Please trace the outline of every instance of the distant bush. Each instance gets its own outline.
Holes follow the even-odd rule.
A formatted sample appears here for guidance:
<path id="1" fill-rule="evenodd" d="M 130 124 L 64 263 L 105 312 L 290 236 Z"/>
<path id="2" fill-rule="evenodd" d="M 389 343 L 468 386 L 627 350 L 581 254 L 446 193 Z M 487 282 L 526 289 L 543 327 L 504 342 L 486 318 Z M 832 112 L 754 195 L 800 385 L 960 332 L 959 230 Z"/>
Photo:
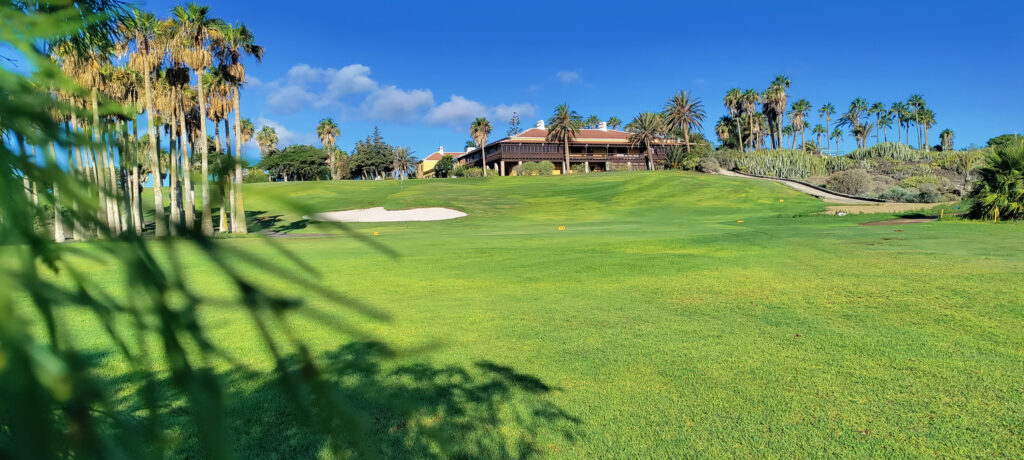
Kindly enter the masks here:
<path id="1" fill-rule="evenodd" d="M 895 186 L 877 195 L 877 198 L 888 201 L 899 202 L 913 202 L 918 194 L 914 191 L 908 190 L 898 186 Z"/>
<path id="2" fill-rule="evenodd" d="M 700 172 L 709 173 L 717 173 L 721 168 L 721 166 L 717 160 L 713 157 L 706 157 L 701 159 L 697 167 Z"/>
<path id="3" fill-rule="evenodd" d="M 871 175 L 866 171 L 862 169 L 853 169 L 849 170 L 841 171 L 832 174 L 826 179 L 826 184 L 829 189 L 845 194 L 856 195 L 862 194 L 869 191 L 872 181 Z"/>
<path id="4" fill-rule="evenodd" d="M 941 187 L 933 183 L 924 183 L 918 188 L 919 192 L 917 198 L 917 202 L 928 203 L 933 203 L 947 201 L 948 197 L 943 191 Z"/>
<path id="5" fill-rule="evenodd" d="M 542 162 L 525 162 L 520 165 L 517 165 L 514 169 L 517 175 L 523 176 L 552 175 L 555 168 L 554 164 L 549 161 L 544 161 Z M 574 165 L 574 172 L 576 169 Z"/>
<path id="6" fill-rule="evenodd" d="M 471 167 L 463 165 L 460 165 L 454 168 L 453 168 L 450 174 L 451 177 L 483 177 L 483 172 L 482 168 L 476 167 Z"/>
<path id="7" fill-rule="evenodd" d="M 584 174 L 589 172 L 585 164 L 581 163 L 572 166 L 571 169 L 572 173 L 577 174 Z"/>
<path id="8" fill-rule="evenodd" d="M 454 160 L 452 156 L 446 154 L 435 164 L 434 168 L 435 176 L 441 178 L 449 177 L 451 173 L 454 168 Z"/>
<path id="9" fill-rule="evenodd" d="M 243 174 L 243 183 L 260 183 L 269 182 L 269 177 L 264 171 L 257 169 L 253 168 L 248 170 L 244 176 Z"/>
<path id="10" fill-rule="evenodd" d="M 694 150 L 687 152 L 682 146 L 673 146 L 668 151 L 664 163 L 665 170 L 666 169 L 692 170 L 696 169 L 701 158 L 701 154 Z M 704 153 L 710 153 L 709 150 Z"/>
<path id="11" fill-rule="evenodd" d="M 927 184 L 937 187 L 943 186 L 943 178 L 929 174 L 927 175 L 916 175 L 903 179 L 900 184 L 903 188 L 916 188 L 920 189 L 923 185 Z"/>
<path id="12" fill-rule="evenodd" d="M 735 169 L 737 166 L 737 159 L 741 157 L 744 154 L 735 150 L 716 150 L 708 156 L 712 157 L 718 162 L 722 169 L 731 170 Z"/>

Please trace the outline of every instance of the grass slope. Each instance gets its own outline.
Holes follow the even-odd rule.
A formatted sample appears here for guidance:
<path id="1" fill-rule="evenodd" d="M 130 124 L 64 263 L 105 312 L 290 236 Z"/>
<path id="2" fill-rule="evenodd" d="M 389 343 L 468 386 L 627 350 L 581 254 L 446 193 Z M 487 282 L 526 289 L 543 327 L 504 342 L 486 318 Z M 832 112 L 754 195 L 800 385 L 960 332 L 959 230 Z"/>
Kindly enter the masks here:
<path id="1" fill-rule="evenodd" d="M 350 237 L 284 239 L 277 242 L 322 272 L 327 284 L 392 314 L 392 322 L 376 322 L 320 301 L 314 306 L 389 344 L 409 349 L 436 342 L 439 347 L 383 360 L 368 339 L 342 333 L 322 322 L 296 317 L 294 325 L 326 364 L 340 396 L 364 412 L 369 441 L 391 456 L 436 456 L 438 445 L 419 435 L 439 431 L 449 446 L 465 456 L 496 457 L 535 453 L 551 457 L 818 456 L 1018 456 L 1024 449 L 1024 335 L 1022 226 L 945 222 L 900 226 L 858 226 L 887 216 L 819 216 L 823 203 L 772 182 L 661 172 L 575 176 L 416 181 L 261 184 L 246 186 L 247 209 L 267 227 L 298 233 L 321 233 L 329 230 L 303 222 L 302 213 L 368 207 L 448 206 L 471 214 L 454 221 L 352 225 L 402 255 L 395 260 Z M 242 375 L 216 364 L 229 388 L 229 407 L 241 456 L 314 456 L 322 443 L 283 403 L 278 389 L 267 378 Z M 245 313 L 213 307 L 203 314 L 214 341 L 252 367 L 272 368 Z M 187 274 L 202 292 L 217 292 L 224 280 L 186 251 Z M 88 314 L 71 312 L 82 340 L 101 356 L 110 349 Z M 184 451 L 195 446 L 185 415 L 169 419 Z M 100 284 L 115 286 L 121 277 L 101 263 L 84 261 Z M 126 369 L 115 358 L 104 358 L 104 369 L 112 380 Z M 272 285 L 281 281 L 253 266 L 252 278 Z M 282 212 L 282 196 L 305 207 L 300 213 Z M 227 243 L 256 250 L 265 242 L 240 238 Z M 268 249 L 264 255 L 272 264 L 289 265 L 284 257 Z"/>

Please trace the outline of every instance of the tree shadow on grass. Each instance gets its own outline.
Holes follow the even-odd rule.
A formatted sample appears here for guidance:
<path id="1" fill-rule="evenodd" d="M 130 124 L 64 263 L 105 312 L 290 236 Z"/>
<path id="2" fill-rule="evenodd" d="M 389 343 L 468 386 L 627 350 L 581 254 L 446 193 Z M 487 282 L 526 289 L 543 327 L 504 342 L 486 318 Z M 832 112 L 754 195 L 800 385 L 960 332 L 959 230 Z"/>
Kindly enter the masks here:
<path id="1" fill-rule="evenodd" d="M 246 211 L 249 232 L 255 232 L 266 231 L 274 233 L 289 233 L 298 230 L 305 229 L 310 223 L 310 219 L 301 219 L 283 224 L 283 215 L 276 215 L 268 216 L 265 211 Z"/>
<path id="2" fill-rule="evenodd" d="M 220 376 L 229 392 L 225 397 L 225 413 L 235 453 L 241 458 L 313 458 L 325 453 L 328 446 L 341 438 L 342 448 L 360 457 L 368 455 L 388 458 L 527 458 L 544 453 L 556 453 L 577 439 L 582 422 L 548 400 L 547 395 L 556 390 L 537 378 L 490 362 L 479 362 L 471 367 L 448 366 L 440 367 L 422 363 L 400 366 L 388 366 L 385 347 L 374 342 L 359 342 L 344 346 L 321 357 L 320 378 L 327 383 L 327 396 L 334 407 L 325 411 L 328 424 L 337 436 L 324 433 L 322 419 L 298 409 L 293 402 L 295 396 L 277 375 L 234 371 Z M 197 452 L 196 434 L 185 414 L 178 414 L 175 429 L 185 442 L 178 446 L 174 456 L 195 456 Z M 298 397 L 312 402 L 316 392 L 318 400 L 325 394 L 310 388 Z M 302 374 L 298 362 L 288 362 L 287 366 Z"/>

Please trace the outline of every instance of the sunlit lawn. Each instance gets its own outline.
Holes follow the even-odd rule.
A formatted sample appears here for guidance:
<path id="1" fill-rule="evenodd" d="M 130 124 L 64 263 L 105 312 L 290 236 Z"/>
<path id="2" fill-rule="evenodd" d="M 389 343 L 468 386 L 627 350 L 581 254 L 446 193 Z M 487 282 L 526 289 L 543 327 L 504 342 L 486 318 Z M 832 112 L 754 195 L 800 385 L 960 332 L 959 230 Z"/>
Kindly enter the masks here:
<path id="1" fill-rule="evenodd" d="M 471 215 L 454 221 L 352 225 L 351 229 L 399 253 L 396 259 L 350 236 L 274 239 L 276 243 L 319 271 L 325 284 L 391 316 L 383 322 L 303 292 L 291 292 L 366 336 L 355 336 L 322 319 L 295 315 L 293 327 L 323 361 L 341 399 L 353 406 L 365 423 L 366 441 L 387 456 L 437 455 L 431 432 L 447 433 L 448 446 L 468 456 L 490 457 L 532 452 L 553 457 L 820 456 L 1021 456 L 1024 441 L 1024 226 L 952 222 L 864 227 L 858 223 L 890 216 L 817 216 L 824 204 L 779 185 L 749 180 L 664 172 L 551 177 L 416 181 L 262 184 L 246 187 L 247 210 L 266 227 L 313 235 L 337 231 L 301 222 L 302 213 L 368 207 L 451 206 Z M 240 457 L 315 456 L 324 441 L 306 429 L 269 377 L 234 371 L 218 360 Z M 215 343 L 246 366 L 266 373 L 273 367 L 246 313 L 220 305 L 205 307 L 202 319 Z M 268 262 L 243 266 L 253 280 L 283 287 L 287 284 L 268 268 L 300 269 L 259 238 L 229 240 L 227 244 L 258 253 Z M 77 335 L 102 359 L 105 376 L 116 380 L 125 369 L 89 314 L 71 312 Z M 190 248 L 181 255 L 194 290 L 226 299 L 223 276 Z M 172 410 L 168 422 L 182 452 L 196 447 L 186 413 Z M 120 276 L 108 264 L 84 261 L 94 278 L 115 291 Z M 381 360 L 372 341 L 384 342 L 408 353 Z M 283 212 L 282 196 L 306 207 L 302 212 Z"/>

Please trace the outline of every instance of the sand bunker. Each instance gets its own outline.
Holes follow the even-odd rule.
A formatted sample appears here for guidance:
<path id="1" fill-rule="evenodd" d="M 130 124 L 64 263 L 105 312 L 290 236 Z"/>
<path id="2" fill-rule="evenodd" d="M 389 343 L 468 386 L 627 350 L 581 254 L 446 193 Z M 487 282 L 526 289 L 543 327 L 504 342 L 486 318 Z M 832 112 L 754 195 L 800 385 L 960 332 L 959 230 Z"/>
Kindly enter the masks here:
<path id="1" fill-rule="evenodd" d="M 316 214 L 314 218 L 321 221 L 340 222 L 392 222 L 448 220 L 463 217 L 468 214 L 452 209 L 436 207 L 399 210 L 390 211 L 382 207 L 373 208 L 331 212 Z"/>

